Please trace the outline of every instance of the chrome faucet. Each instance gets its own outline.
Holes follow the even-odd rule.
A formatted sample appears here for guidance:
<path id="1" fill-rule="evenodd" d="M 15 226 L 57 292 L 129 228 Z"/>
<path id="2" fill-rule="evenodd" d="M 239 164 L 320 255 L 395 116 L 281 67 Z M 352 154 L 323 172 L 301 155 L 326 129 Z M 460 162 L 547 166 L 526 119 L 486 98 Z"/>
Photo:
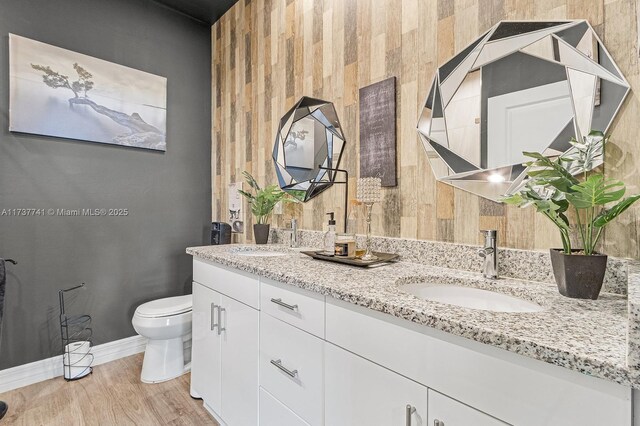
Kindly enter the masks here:
<path id="1" fill-rule="evenodd" d="M 485 278 L 494 279 L 498 279 L 497 248 L 497 230 L 482 230 L 481 232 L 484 236 L 484 248 L 478 250 L 478 255 L 484 259 L 482 269 L 482 273 Z"/>
<path id="2" fill-rule="evenodd" d="M 290 222 L 291 222 L 291 234 L 290 247 L 293 248 L 299 248 L 298 231 L 297 219 L 292 218 Z"/>

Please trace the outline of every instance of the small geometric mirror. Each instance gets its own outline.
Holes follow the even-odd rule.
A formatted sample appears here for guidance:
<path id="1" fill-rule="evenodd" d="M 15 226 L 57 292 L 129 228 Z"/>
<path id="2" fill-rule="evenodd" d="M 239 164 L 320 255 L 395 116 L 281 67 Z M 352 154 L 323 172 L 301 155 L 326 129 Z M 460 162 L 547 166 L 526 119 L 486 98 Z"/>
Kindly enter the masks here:
<path id="1" fill-rule="evenodd" d="M 280 120 L 273 151 L 273 158 L 280 187 L 286 192 L 302 202 L 306 202 L 332 186 L 336 179 L 336 170 L 339 165 L 344 146 L 345 140 L 334 105 L 330 102 L 303 96 Z"/>
<path id="2" fill-rule="evenodd" d="M 548 22 L 504 21 L 497 24 L 438 69 L 417 125 L 417 130 L 437 180 L 496 201 L 514 192 L 522 185 L 526 175 L 522 163 L 528 160 L 522 151 L 535 151 L 551 157 L 562 154 L 571 149 L 570 138 L 583 139 L 592 129 L 606 132 L 629 91 L 629 85 L 589 23 L 585 20 Z"/>

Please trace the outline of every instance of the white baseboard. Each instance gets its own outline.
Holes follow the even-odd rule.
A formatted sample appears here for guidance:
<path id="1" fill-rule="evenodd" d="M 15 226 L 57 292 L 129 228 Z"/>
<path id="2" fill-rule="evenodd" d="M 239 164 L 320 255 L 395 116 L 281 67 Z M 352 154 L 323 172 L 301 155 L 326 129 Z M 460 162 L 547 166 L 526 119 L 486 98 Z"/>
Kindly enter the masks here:
<path id="1" fill-rule="evenodd" d="M 63 375 L 62 359 L 62 355 L 18 366 L 0 371 L 0 393 L 6 392 L 15 389 L 50 379 Z M 138 335 L 98 345 L 92 347 L 91 352 L 94 356 L 93 366 L 103 364 L 121 358 L 136 354 L 144 351 L 146 346 L 147 339 L 141 336 Z"/>
<path id="2" fill-rule="evenodd" d="M 93 366 L 98 365 L 139 353 L 144 352 L 146 347 L 147 339 L 139 335 L 135 335 L 130 337 L 118 340 L 95 346 L 91 349 L 94 356 Z M 62 370 L 59 374 L 62 375 Z"/>

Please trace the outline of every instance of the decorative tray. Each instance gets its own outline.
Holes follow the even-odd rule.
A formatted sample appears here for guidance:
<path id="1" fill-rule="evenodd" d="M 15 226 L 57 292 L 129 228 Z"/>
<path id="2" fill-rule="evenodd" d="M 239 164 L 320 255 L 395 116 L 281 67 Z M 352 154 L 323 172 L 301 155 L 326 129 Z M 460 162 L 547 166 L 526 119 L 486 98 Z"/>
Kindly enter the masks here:
<path id="1" fill-rule="evenodd" d="M 323 254 L 321 251 L 302 251 L 301 253 L 316 259 L 338 263 L 361 267 L 366 267 L 384 264 L 392 262 L 398 259 L 400 255 L 396 254 L 379 252 L 371 252 L 379 258 L 379 259 L 367 261 L 357 258 L 351 258 L 339 256 L 331 256 Z"/>

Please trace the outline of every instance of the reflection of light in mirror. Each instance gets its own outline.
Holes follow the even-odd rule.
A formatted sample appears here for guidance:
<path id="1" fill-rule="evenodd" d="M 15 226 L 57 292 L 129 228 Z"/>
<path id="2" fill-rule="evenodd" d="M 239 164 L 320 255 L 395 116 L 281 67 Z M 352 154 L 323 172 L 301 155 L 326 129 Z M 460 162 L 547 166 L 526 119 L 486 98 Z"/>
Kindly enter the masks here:
<path id="1" fill-rule="evenodd" d="M 494 183 L 500 183 L 505 181 L 505 177 L 501 175 L 497 174 L 490 174 L 487 178 L 488 181 Z"/>

